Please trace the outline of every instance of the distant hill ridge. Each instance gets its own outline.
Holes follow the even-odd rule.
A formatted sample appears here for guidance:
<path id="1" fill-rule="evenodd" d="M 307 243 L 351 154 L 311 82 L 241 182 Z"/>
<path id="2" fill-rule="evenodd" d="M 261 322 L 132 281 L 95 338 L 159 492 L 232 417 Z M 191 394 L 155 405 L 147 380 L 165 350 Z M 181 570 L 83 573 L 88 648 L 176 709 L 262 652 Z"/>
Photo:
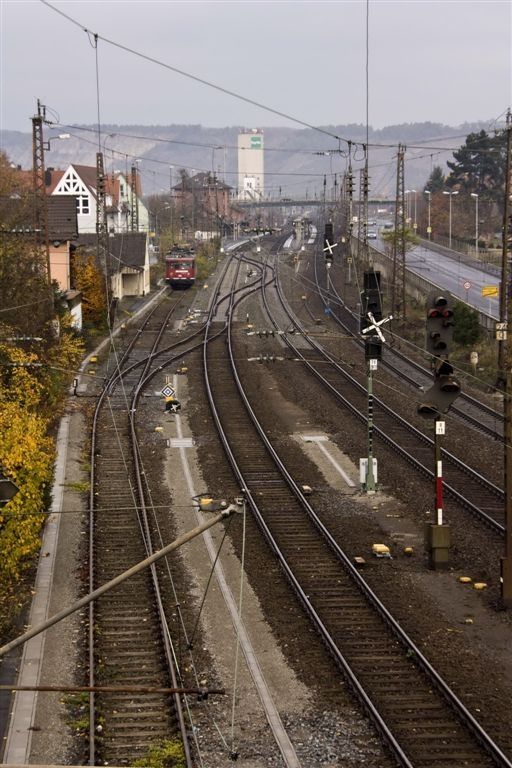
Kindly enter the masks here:
<path id="1" fill-rule="evenodd" d="M 174 185 L 178 182 L 180 169 L 185 168 L 188 172 L 213 171 L 233 187 L 237 187 L 237 135 L 245 128 L 238 126 L 212 128 L 199 125 L 126 125 L 108 124 L 101 127 L 101 140 L 107 170 L 128 168 L 135 157 L 139 159 L 145 195 L 163 192 L 169 188 L 172 174 Z M 492 120 L 453 127 L 431 122 L 407 123 L 368 130 L 371 189 L 375 195 L 394 196 L 395 180 L 396 148 L 399 143 L 409 146 L 406 158 L 406 186 L 422 189 L 434 165 L 444 166 L 453 153 L 439 148 L 456 148 L 463 144 L 468 133 L 490 129 Z M 265 153 L 266 191 L 274 196 L 285 195 L 289 197 L 322 194 L 323 174 L 341 176 L 346 168 L 346 144 L 341 142 L 342 155 L 337 154 L 338 141 L 316 130 L 281 127 L 263 127 Z M 44 135 L 50 142 L 51 151 L 45 154 L 47 167 L 64 168 L 70 163 L 94 165 L 98 142 L 95 125 L 73 127 L 45 128 Z M 25 168 L 32 167 L 32 132 L 2 130 L 1 135 L 1 148 L 12 162 Z M 341 138 L 360 143 L 366 143 L 366 128 L 362 123 L 319 127 Z M 359 147 L 353 157 L 354 170 L 360 168 L 363 158 Z M 60 140 L 55 137 L 65 131 L 71 134 L 68 140 Z M 335 154 L 320 156 L 314 152 L 330 152 Z M 384 144 L 388 147 L 372 147 L 371 144 Z M 419 147 L 411 150 L 411 144 Z"/>

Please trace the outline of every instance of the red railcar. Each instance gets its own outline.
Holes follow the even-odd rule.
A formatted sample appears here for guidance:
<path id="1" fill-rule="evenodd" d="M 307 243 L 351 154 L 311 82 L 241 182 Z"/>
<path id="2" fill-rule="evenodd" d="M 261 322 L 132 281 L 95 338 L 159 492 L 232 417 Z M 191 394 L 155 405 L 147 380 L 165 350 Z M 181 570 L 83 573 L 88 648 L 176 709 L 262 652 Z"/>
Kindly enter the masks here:
<path id="1" fill-rule="evenodd" d="M 195 283 L 196 275 L 196 270 L 195 253 L 193 249 L 174 248 L 166 254 L 166 265 L 165 280 L 167 284 L 174 288 L 187 288 L 191 286 Z"/>

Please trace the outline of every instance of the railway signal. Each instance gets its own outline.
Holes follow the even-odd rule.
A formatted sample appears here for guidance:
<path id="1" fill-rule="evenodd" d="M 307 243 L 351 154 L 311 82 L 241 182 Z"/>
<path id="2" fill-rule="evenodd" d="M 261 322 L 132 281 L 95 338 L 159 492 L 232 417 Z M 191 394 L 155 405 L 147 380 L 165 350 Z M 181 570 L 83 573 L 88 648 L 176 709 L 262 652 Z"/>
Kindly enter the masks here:
<path id="1" fill-rule="evenodd" d="M 421 397 L 417 411 L 422 416 L 435 419 L 448 412 L 449 408 L 460 393 L 460 385 L 454 374 L 453 368 L 448 359 L 453 336 L 454 320 L 454 313 L 448 299 L 441 295 L 431 294 L 428 303 L 426 323 L 426 349 L 434 356 L 433 365 L 434 383 Z"/>
<path id="2" fill-rule="evenodd" d="M 324 229 L 323 252 L 324 250 L 325 258 L 327 263 L 332 262 L 333 256 L 332 248 L 338 244 L 334 244 L 333 223 L 328 221 L 325 225 Z"/>
<path id="3" fill-rule="evenodd" d="M 382 323 L 382 309 L 380 283 L 380 272 L 372 270 L 364 273 L 364 277 L 363 290 L 360 295 L 360 333 L 381 336 L 377 331 L 378 324 Z"/>
<path id="4" fill-rule="evenodd" d="M 453 367 L 448 360 L 438 359 L 434 367 L 434 383 L 422 396 L 417 410 L 420 416 L 434 419 L 439 418 L 442 414 L 446 414 L 454 401 L 459 396 L 461 387 L 454 375 Z"/>
<path id="5" fill-rule="evenodd" d="M 431 295 L 427 312 L 427 330 L 426 343 L 427 351 L 434 355 L 442 354 L 447 356 L 453 337 L 453 310 L 448 303 L 448 299 L 441 295 L 437 296 Z"/>
<path id="6" fill-rule="evenodd" d="M 449 568 L 450 526 L 445 523 L 443 517 L 443 478 L 441 444 L 441 437 L 445 434 L 446 426 L 442 414 L 446 413 L 460 392 L 460 385 L 455 376 L 453 368 L 448 358 L 453 335 L 454 317 L 453 310 L 445 296 L 431 293 L 428 300 L 426 323 L 426 349 L 433 355 L 432 366 L 434 380 L 433 384 L 423 395 L 417 409 L 419 414 L 435 421 L 435 437 L 434 441 L 435 457 L 435 507 L 436 511 L 435 522 L 429 522 L 425 528 L 425 540 L 429 563 L 429 567 L 435 570 Z"/>
<path id="7" fill-rule="evenodd" d="M 331 266 L 333 258 L 333 253 L 332 249 L 338 245 L 338 243 L 331 244 L 330 240 L 326 240 L 326 245 L 323 249 L 325 254 L 326 266 L 329 267 Z"/>
<path id="8" fill-rule="evenodd" d="M 367 383 L 368 403 L 367 407 L 368 447 L 368 456 L 360 459 L 360 478 L 366 493 L 371 494 L 375 493 L 377 478 L 377 459 L 373 457 L 373 371 L 377 370 L 378 361 L 382 355 L 382 344 L 386 341 L 380 326 L 392 319 L 392 317 L 382 318 L 382 308 L 380 286 L 380 272 L 370 270 L 364 273 L 364 289 L 361 293 L 360 329 L 365 338 L 365 358 L 368 362 L 367 377 Z"/>

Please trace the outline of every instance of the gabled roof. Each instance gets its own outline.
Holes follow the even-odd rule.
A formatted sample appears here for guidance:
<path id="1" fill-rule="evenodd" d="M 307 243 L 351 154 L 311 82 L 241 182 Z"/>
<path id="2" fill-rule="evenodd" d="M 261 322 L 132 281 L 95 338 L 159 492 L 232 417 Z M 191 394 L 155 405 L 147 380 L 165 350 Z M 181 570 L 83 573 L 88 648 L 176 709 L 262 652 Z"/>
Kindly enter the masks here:
<path id="1" fill-rule="evenodd" d="M 68 176 L 74 172 L 74 173 L 94 197 L 97 198 L 97 186 L 96 167 L 75 164 L 71 164 L 65 171 L 50 168 L 46 170 L 46 187 L 48 194 L 52 194 L 59 184 L 64 176 Z M 120 197 L 120 178 L 125 180 L 129 189 L 131 186 L 131 178 L 126 179 L 124 175 L 116 171 L 115 174 L 105 174 L 105 193 L 111 196 L 114 205 L 118 204 Z M 140 174 L 137 174 L 136 180 L 137 196 L 141 198 L 140 179 Z"/>
<path id="2" fill-rule="evenodd" d="M 96 197 L 96 172 L 95 168 L 84 166 L 76 166 L 71 164 L 62 174 L 56 185 L 52 190 L 51 195 L 59 195 L 63 194 L 79 196 L 88 193 Z"/>
<path id="3" fill-rule="evenodd" d="M 45 185 L 47 194 L 51 195 L 57 186 L 61 179 L 64 174 L 63 170 L 51 168 L 47 168 L 45 171 Z"/>
<path id="4" fill-rule="evenodd" d="M 108 237 L 109 250 L 111 257 L 110 262 L 114 272 L 121 272 L 124 266 L 140 270 L 144 269 L 146 263 L 147 237 L 147 233 L 129 232 L 112 235 Z M 97 245 L 97 235 L 93 233 L 80 233 L 77 245 L 95 249 Z"/>
<path id="5" fill-rule="evenodd" d="M 147 233 L 131 232 L 126 233 L 117 234 L 109 238 L 109 250 L 113 258 L 113 267 L 121 271 L 123 265 L 139 269 L 143 269 L 146 261 L 147 237 Z"/>
<path id="6" fill-rule="evenodd" d="M 90 189 L 95 195 L 96 193 L 97 180 L 96 173 L 96 168 L 92 166 L 78 165 L 72 164 L 71 166 L 76 172 L 81 179 Z"/>
<path id="7" fill-rule="evenodd" d="M 48 215 L 48 235 L 50 240 L 67 241 L 76 239 L 78 234 L 76 198 L 71 195 L 46 196 Z M 5 198 L 0 201 L 0 227 L 1 231 L 22 232 L 29 234 L 35 234 L 33 200 L 29 201 L 16 198 Z"/>

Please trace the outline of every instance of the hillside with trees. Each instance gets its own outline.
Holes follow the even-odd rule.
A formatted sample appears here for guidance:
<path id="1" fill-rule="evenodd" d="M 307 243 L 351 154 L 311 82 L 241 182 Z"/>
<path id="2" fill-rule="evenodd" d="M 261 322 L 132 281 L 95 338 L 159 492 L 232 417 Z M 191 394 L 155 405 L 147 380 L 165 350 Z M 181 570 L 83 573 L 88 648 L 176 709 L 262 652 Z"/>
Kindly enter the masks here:
<path id="1" fill-rule="evenodd" d="M 199 171 L 215 173 L 234 189 L 237 185 L 237 138 L 242 127 L 210 128 L 198 125 L 145 126 L 140 124 L 126 125 L 102 125 L 102 142 L 107 170 L 125 169 L 134 157 L 138 159 L 145 195 L 157 194 L 169 188 L 172 174 L 176 183 L 180 167 L 192 174 Z M 454 127 L 430 122 L 395 125 L 368 131 L 372 192 L 383 197 L 394 197 L 395 187 L 394 176 L 397 146 L 400 142 L 408 147 L 406 159 L 406 185 L 417 190 L 423 187 L 435 163 L 448 172 L 447 161 L 452 160 L 452 149 L 460 146 L 461 138 L 471 132 L 488 130 L 488 123 Z M 264 127 L 265 171 L 269 176 L 265 191 L 275 197 L 321 194 L 323 174 L 342 174 L 346 167 L 346 143 L 314 130 L 276 127 Z M 69 133 L 69 140 L 51 142 L 46 158 L 47 167 L 65 168 L 70 162 L 94 166 L 97 147 L 97 136 L 94 126 L 60 126 L 45 130 L 45 136 L 57 135 L 64 130 Z M 15 164 L 30 169 L 32 162 L 31 134 L 4 130 L 2 135 L 3 145 Z M 362 123 L 321 127 L 330 133 L 352 142 L 366 143 L 366 128 Z M 364 160 L 359 149 L 353 156 L 354 169 L 360 168 Z"/>

